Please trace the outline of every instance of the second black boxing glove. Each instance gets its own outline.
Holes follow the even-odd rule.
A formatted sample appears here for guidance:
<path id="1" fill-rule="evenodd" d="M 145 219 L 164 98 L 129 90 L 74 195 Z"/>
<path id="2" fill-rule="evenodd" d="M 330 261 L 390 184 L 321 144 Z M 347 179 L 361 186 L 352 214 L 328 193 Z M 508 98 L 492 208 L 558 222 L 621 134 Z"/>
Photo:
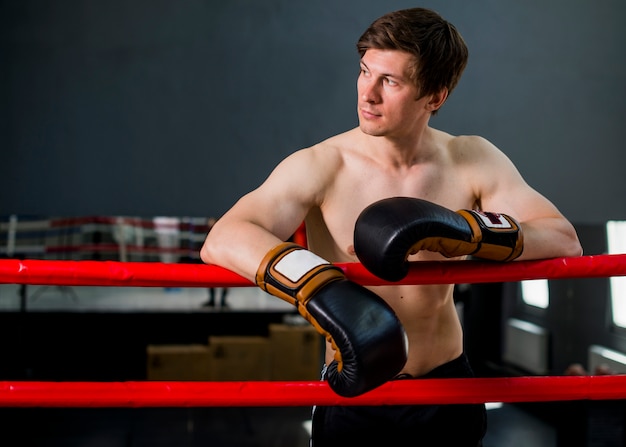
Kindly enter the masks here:
<path id="1" fill-rule="evenodd" d="M 408 256 L 422 250 L 438 252 L 447 257 L 471 255 L 477 258 L 500 261 L 513 260 L 521 255 L 523 248 L 523 236 L 519 223 L 509 215 L 472 210 L 460 210 L 456 212 L 434 203 L 420 199 L 405 197 L 394 197 L 375 202 L 363 210 L 356 221 L 354 236 L 354 248 L 359 261 L 371 272 L 377 276 L 388 281 L 397 281 L 405 277 L 408 272 L 409 265 L 407 261 Z"/>
<path id="2" fill-rule="evenodd" d="M 364 287 L 346 279 L 342 270 L 302 247 L 292 243 L 282 243 L 269 252 L 262 261 L 256 275 L 256 284 L 264 290 L 295 305 L 300 314 L 307 320 L 331 343 L 336 352 L 335 358 L 328 367 L 327 378 L 330 387 L 340 396 L 353 397 L 375 388 L 393 378 L 404 366 L 407 360 L 407 338 L 403 327 L 393 310 L 382 298 Z"/>

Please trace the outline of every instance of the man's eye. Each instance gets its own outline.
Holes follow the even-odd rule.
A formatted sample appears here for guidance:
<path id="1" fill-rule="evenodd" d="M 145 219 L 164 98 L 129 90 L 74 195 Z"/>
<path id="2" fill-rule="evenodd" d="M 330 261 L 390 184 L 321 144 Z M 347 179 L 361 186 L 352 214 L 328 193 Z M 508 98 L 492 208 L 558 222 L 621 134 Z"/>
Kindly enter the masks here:
<path id="1" fill-rule="evenodd" d="M 391 79 L 387 78 L 386 77 L 386 81 L 388 85 L 392 86 L 396 86 L 397 84 L 397 82 Z"/>

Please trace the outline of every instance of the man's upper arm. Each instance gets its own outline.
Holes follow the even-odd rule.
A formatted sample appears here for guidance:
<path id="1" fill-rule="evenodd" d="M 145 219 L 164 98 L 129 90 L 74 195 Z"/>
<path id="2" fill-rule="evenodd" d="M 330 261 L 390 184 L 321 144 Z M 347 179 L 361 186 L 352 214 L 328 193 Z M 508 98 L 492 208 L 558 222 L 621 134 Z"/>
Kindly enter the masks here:
<path id="1" fill-rule="evenodd" d="M 272 248 L 292 235 L 304 219 L 315 198 L 316 185 L 313 180 L 304 178 L 306 167 L 303 163 L 307 160 L 305 156 L 289 157 L 279 164 L 270 175 L 259 187 L 240 198 L 216 223 L 209 233 L 201 251 L 201 255 L 204 262 L 221 265 L 248 278 L 253 278 L 262 257 Z"/>
<path id="2" fill-rule="evenodd" d="M 503 154 L 499 152 L 492 153 L 493 158 L 491 163 L 486 163 L 493 175 L 488 176 L 491 180 L 481 183 L 480 204 L 483 210 L 507 214 L 518 220 L 522 227 L 524 235 L 524 250 L 520 259 L 536 259 L 560 256 L 577 256 L 582 253 L 579 241 L 573 226 L 550 200 L 527 184 L 511 161 Z"/>
<path id="3" fill-rule="evenodd" d="M 291 155 L 282 161 L 259 187 L 242 197 L 224 217 L 233 220 L 246 221 L 259 226 L 283 240 L 291 236 L 305 218 L 309 209 L 317 203 L 320 192 L 323 187 L 322 180 L 314 176 L 316 171 L 311 165 L 313 162 L 310 150 L 302 150 Z"/>
<path id="4" fill-rule="evenodd" d="M 529 185 L 523 178 L 517 168 L 509 158 L 495 147 L 487 147 L 485 153 L 488 158 L 489 162 L 480 164 L 489 171 L 478 176 L 480 180 L 479 193 L 479 202 L 483 210 L 509 214 L 521 222 L 542 218 L 559 218 L 563 216 L 552 202 Z"/>

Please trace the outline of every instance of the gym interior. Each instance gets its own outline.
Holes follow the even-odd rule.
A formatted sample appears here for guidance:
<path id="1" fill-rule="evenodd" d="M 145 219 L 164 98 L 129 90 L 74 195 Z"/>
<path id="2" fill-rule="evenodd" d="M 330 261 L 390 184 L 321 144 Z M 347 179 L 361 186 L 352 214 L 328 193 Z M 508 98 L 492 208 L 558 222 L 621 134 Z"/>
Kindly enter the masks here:
<path id="1" fill-rule="evenodd" d="M 213 218 L 218 218 L 241 196 L 258 185 L 284 156 L 355 125 L 356 38 L 373 19 L 390 10 L 416 6 L 431 7 L 456 25 L 470 48 L 470 61 L 461 82 L 431 124 L 454 134 L 474 134 L 486 136 L 513 160 L 530 185 L 552 200 L 575 227 L 587 256 L 626 253 L 626 184 L 624 177 L 623 123 L 626 115 L 625 4 L 617 0 L 506 3 L 489 1 L 359 2 L 252 1 L 110 2 L 25 0 L 20 2 L 0 1 L 0 67 L 0 259 L 81 260 L 199 264 L 199 250 Z M 288 304 L 253 287 L 122 287 L 1 284 L 0 289 L 0 381 L 39 381 L 62 382 L 319 380 L 324 340 Z M 455 300 L 465 333 L 465 348 L 478 377 L 615 375 L 626 374 L 626 289 L 619 277 L 576 278 L 455 285 Z M 9 445 L 52 446 L 308 446 L 311 407 L 261 407 L 73 408 L 0 408 L 0 428 Z M 626 410 L 623 399 L 509 403 L 489 402 L 486 446 L 626 446 Z"/>

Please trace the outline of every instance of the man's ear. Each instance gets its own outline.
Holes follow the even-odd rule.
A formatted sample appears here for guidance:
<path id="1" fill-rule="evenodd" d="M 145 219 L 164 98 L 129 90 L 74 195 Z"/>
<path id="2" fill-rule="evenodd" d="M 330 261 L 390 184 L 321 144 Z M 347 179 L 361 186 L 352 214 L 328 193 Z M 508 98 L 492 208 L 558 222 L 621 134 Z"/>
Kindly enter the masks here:
<path id="1" fill-rule="evenodd" d="M 446 100 L 448 96 L 448 89 L 444 87 L 438 93 L 432 94 L 429 100 L 426 105 L 427 110 L 431 113 L 436 111 L 443 105 Z"/>

